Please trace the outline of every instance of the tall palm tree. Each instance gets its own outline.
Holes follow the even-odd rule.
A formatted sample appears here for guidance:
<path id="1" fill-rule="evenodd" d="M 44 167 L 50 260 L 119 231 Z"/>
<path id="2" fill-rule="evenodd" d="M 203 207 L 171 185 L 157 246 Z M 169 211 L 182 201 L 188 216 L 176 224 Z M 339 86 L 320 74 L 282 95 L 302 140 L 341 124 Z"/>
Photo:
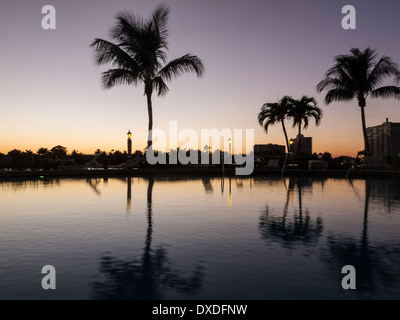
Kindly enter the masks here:
<path id="1" fill-rule="evenodd" d="M 288 152 L 290 151 L 288 138 L 284 122 L 288 116 L 289 110 L 291 106 L 290 102 L 292 97 L 285 96 L 276 103 L 265 103 L 261 108 L 261 110 L 258 115 L 258 121 L 260 125 L 264 128 L 265 133 L 268 133 L 268 129 L 270 125 L 274 125 L 277 123 L 281 123 L 282 127 L 285 137 L 286 144 Z"/>
<path id="2" fill-rule="evenodd" d="M 366 154 L 370 154 L 370 146 L 368 142 L 366 127 L 365 114 L 366 100 L 369 95 L 372 98 L 395 98 L 400 99 L 400 88 L 394 85 L 388 86 L 380 86 L 385 78 L 393 76 L 397 77 L 397 82 L 400 81 L 399 67 L 390 57 L 382 56 L 378 61 L 376 51 L 368 47 L 363 52 L 356 48 L 352 48 L 349 54 L 343 55 L 339 55 L 334 58 L 335 65 L 326 72 L 325 77 L 317 86 L 317 91 L 321 92 L 324 90 L 328 90 L 324 100 L 327 105 L 335 101 L 343 101 L 347 102 L 356 99 L 361 110 L 362 127 Z"/>
<path id="3" fill-rule="evenodd" d="M 297 150 L 297 156 L 301 155 L 300 154 L 301 142 L 301 133 L 302 127 L 307 130 L 309 123 L 309 119 L 314 117 L 316 126 L 320 124 L 323 114 L 322 110 L 318 107 L 315 98 L 306 96 L 303 96 L 300 100 L 290 99 L 291 106 L 289 110 L 290 110 L 288 116 L 292 119 L 293 123 L 293 127 L 298 126 L 298 136 L 297 143 L 298 141 Z"/>
<path id="4" fill-rule="evenodd" d="M 168 20 L 169 10 L 168 6 L 161 4 L 155 9 L 150 18 L 146 20 L 137 16 L 130 12 L 119 13 L 116 17 L 117 22 L 110 31 L 113 42 L 97 38 L 91 44 L 95 51 L 95 60 L 98 65 L 111 64 L 114 68 L 102 73 L 102 85 L 106 88 L 110 88 L 116 85 L 125 84 L 137 86 L 140 82 L 144 84 L 144 93 L 147 97 L 148 117 L 149 117 L 147 147 L 152 145 L 152 136 L 151 132 L 153 125 L 152 96 L 154 90 L 160 96 L 165 95 L 169 89 L 166 82 L 186 72 L 194 72 L 200 77 L 204 71 L 203 63 L 196 55 L 188 54 L 167 63 L 168 39 Z"/>

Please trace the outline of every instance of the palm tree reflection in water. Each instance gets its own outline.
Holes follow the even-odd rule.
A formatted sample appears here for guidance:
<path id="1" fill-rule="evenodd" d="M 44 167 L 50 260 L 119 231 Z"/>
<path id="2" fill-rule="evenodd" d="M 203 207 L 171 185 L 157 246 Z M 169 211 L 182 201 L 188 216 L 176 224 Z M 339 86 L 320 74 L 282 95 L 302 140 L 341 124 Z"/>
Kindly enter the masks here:
<path id="1" fill-rule="evenodd" d="M 371 180 L 365 180 L 365 192 L 363 222 L 360 241 L 349 236 L 338 234 L 333 234 L 328 237 L 328 246 L 329 250 L 328 255 L 324 255 L 324 259 L 332 270 L 332 274 L 336 275 L 341 279 L 344 275 L 340 274 L 341 267 L 345 265 L 351 265 L 355 267 L 356 271 L 356 292 L 363 294 L 367 293 L 372 294 L 382 285 L 386 288 L 399 288 L 398 279 L 400 272 L 400 248 L 398 244 L 392 244 L 377 242 L 371 243 L 368 234 L 368 224 L 370 201 L 373 194 L 372 190 L 374 182 Z M 338 278 L 338 285 L 340 283 Z"/>
<path id="2" fill-rule="evenodd" d="M 287 248 L 293 248 L 298 243 L 306 244 L 315 242 L 322 234 L 323 227 L 321 218 L 311 219 L 308 209 L 303 213 L 303 206 L 302 193 L 306 187 L 310 187 L 307 180 L 291 177 L 289 180 L 289 185 L 287 189 L 285 206 L 284 207 L 282 217 L 271 214 L 268 204 L 263 214 L 260 216 L 259 225 L 259 230 L 262 237 L 263 238 L 270 241 L 277 241 Z M 296 185 L 297 186 L 298 204 L 298 211 L 293 220 L 288 216 L 289 199 L 293 199 Z M 284 179 L 285 187 L 287 182 Z"/>
<path id="3" fill-rule="evenodd" d="M 211 178 L 209 177 L 203 177 L 202 180 L 202 184 L 203 182 L 204 189 L 206 193 L 213 193 L 214 191 L 211 181 Z"/>
<path id="4" fill-rule="evenodd" d="M 141 259 L 128 261 L 115 258 L 108 254 L 102 257 L 100 264 L 100 274 L 94 285 L 94 294 L 96 299 L 135 299 L 152 300 L 164 298 L 166 289 L 171 289 L 177 292 L 188 294 L 193 293 L 200 289 L 204 277 L 203 268 L 200 264 L 192 271 L 190 276 L 186 277 L 179 276 L 183 273 L 173 269 L 168 258 L 166 249 L 161 247 L 157 248 L 156 250 L 152 249 L 153 220 L 152 215 L 152 194 L 154 183 L 154 178 L 148 178 L 147 201 L 147 229 L 144 249 Z"/>
<path id="5" fill-rule="evenodd" d="M 390 197 L 393 203 L 387 206 L 386 212 L 390 213 L 391 206 L 397 206 L 400 199 L 397 199 L 392 195 L 400 190 L 400 185 L 394 181 L 365 180 L 365 196 L 364 198 L 349 179 L 349 185 L 353 189 L 355 198 L 363 203 L 363 219 L 360 228 L 360 236 L 359 240 L 345 233 L 328 230 L 326 238 L 323 237 L 323 227 L 321 218 L 311 219 L 307 209 L 303 214 L 303 191 L 311 186 L 312 181 L 304 178 L 290 178 L 283 210 L 283 215 L 274 215 L 268 205 L 259 218 L 259 230 L 262 238 L 270 242 L 280 243 L 284 248 L 294 249 L 302 245 L 309 246 L 313 251 L 327 266 L 327 272 L 337 285 L 338 291 L 345 292 L 340 285 L 344 276 L 341 272 L 343 266 L 348 265 L 354 266 L 356 270 L 356 287 L 355 294 L 364 298 L 372 297 L 376 293 L 380 294 L 387 293 L 393 298 L 391 291 L 398 292 L 400 287 L 398 280 L 400 272 L 400 244 L 392 241 L 375 239 L 371 240 L 369 234 L 370 200 L 386 203 Z M 297 185 L 298 211 L 293 220 L 288 214 L 290 200 L 295 197 Z"/>
<path id="6" fill-rule="evenodd" d="M 99 196 L 101 195 L 101 193 L 98 189 L 97 187 L 98 185 L 101 181 L 101 179 L 93 178 L 87 178 L 86 180 L 87 184 L 91 187 L 94 192 Z"/>

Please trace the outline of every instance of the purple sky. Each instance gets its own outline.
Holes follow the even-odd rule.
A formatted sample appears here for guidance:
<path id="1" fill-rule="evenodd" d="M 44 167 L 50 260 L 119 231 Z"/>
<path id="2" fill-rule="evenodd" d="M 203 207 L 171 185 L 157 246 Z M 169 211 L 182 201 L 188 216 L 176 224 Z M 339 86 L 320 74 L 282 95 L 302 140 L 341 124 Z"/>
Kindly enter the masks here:
<path id="1" fill-rule="evenodd" d="M 205 63 L 206 73 L 200 80 L 192 74 L 187 74 L 169 84 L 170 92 L 165 98 L 153 97 L 154 127 L 167 129 L 169 120 L 178 120 L 178 128 L 208 129 L 217 128 L 255 128 L 255 143 L 284 143 L 281 126 L 272 127 L 269 134 L 265 135 L 257 123 L 257 113 L 264 102 L 273 102 L 287 94 L 299 99 L 302 94 L 316 97 L 325 114 L 321 126 L 316 128 L 312 124 L 305 134 L 314 137 L 314 152 L 331 151 L 334 155 L 345 154 L 353 155 L 362 148 L 362 138 L 360 112 L 356 102 L 324 106 L 322 94 L 316 94 L 315 87 L 332 63 L 334 55 L 347 53 L 352 46 L 364 49 L 368 46 L 378 49 L 378 53 L 388 55 L 400 64 L 400 1 L 280 0 L 223 1 L 219 0 L 172 0 L 164 2 L 170 5 L 170 60 L 189 52 L 198 55 Z M 108 151 L 112 149 L 125 150 L 125 133 L 130 129 L 134 134 L 134 149 L 143 149 L 146 141 L 147 121 L 147 108 L 142 86 L 137 88 L 125 86 L 105 90 L 100 87 L 100 73 L 108 68 L 95 66 L 89 44 L 96 37 L 109 39 L 108 32 L 118 11 L 128 9 L 146 18 L 160 1 L 147 0 L 75 1 L 2 0 L 0 6 L 0 39 L 2 44 L 0 66 L 0 152 L 7 152 L 13 148 L 37 150 L 41 146 L 50 148 L 58 144 L 90 154 L 98 148 Z M 378 100 L 367 101 L 367 126 L 381 124 L 387 116 L 392 122 L 400 122 L 400 102 L 396 100 Z M 341 26 L 341 8 L 347 4 L 355 5 L 357 12 L 357 30 L 343 30 Z M 43 30 L 41 26 L 41 7 L 49 3 L 57 10 L 57 30 Z M 289 136 L 295 137 L 296 132 L 288 123 Z"/>

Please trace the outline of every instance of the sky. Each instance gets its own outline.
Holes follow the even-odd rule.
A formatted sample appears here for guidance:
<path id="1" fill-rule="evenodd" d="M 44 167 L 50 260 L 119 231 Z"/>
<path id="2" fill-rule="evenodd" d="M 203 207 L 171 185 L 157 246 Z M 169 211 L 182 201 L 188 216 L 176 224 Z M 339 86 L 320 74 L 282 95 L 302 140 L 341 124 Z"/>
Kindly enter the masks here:
<path id="1" fill-rule="evenodd" d="M 170 7 L 168 58 L 173 59 L 188 53 L 199 55 L 205 66 L 205 73 L 202 79 L 188 73 L 169 83 L 170 92 L 164 97 L 153 96 L 154 127 L 168 131 L 169 121 L 178 121 L 178 130 L 192 128 L 198 132 L 202 129 L 255 129 L 255 144 L 273 143 L 285 145 L 281 125 L 272 126 L 266 135 L 257 122 L 257 115 L 263 103 L 274 102 L 286 94 L 297 98 L 306 95 L 315 97 L 324 113 L 321 125 L 316 128 L 313 122 L 303 134 L 313 137 L 313 152 L 329 151 L 334 155 L 354 155 L 363 148 L 360 111 L 357 102 L 324 104 L 324 95 L 316 92 L 315 86 L 333 64 L 334 56 L 347 53 L 353 47 L 364 49 L 368 46 L 400 63 L 400 0 L 371 1 L 311 0 L 165 0 Z M 84 153 L 93 153 L 98 147 L 102 150 L 126 150 L 126 134 L 129 129 L 133 134 L 133 149 L 143 150 L 146 144 L 148 118 L 143 86 L 121 86 L 106 90 L 100 86 L 100 74 L 109 66 L 95 66 L 93 58 L 93 51 L 88 45 L 96 38 L 110 39 L 108 32 L 115 22 L 115 15 L 122 10 L 131 10 L 139 16 L 147 17 L 161 1 L 151 0 L 45 0 L 2 0 L 0 4 L 0 39 L 1 43 L 0 76 L 0 152 L 6 153 L 14 148 L 35 151 L 41 147 L 66 146 L 69 152 L 75 149 Z M 400 123 L 400 100 L 369 100 L 366 107 L 367 126 L 379 125 L 386 120 Z M 351 4 L 356 8 L 356 30 L 344 30 L 341 25 L 343 6 Z M 56 30 L 44 30 L 41 26 L 44 5 L 53 5 L 56 10 Z M 297 131 L 287 122 L 288 137 L 296 137 Z"/>

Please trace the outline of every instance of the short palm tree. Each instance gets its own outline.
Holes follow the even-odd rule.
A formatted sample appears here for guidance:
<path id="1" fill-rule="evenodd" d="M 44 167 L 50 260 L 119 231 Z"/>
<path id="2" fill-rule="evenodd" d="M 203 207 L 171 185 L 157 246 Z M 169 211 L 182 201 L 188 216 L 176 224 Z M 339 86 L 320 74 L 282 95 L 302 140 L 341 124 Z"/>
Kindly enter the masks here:
<path id="1" fill-rule="evenodd" d="M 282 127 L 285 137 L 286 144 L 288 152 L 290 151 L 288 138 L 284 122 L 287 117 L 289 113 L 291 97 L 285 96 L 276 103 L 265 103 L 261 108 L 261 110 L 258 115 L 258 121 L 260 125 L 264 128 L 265 133 L 268 133 L 268 129 L 270 125 L 274 125 L 281 122 Z"/>
<path id="2" fill-rule="evenodd" d="M 110 31 L 113 42 L 96 38 L 91 44 L 95 51 L 95 60 L 98 65 L 111 64 L 114 68 L 102 73 L 102 83 L 105 88 L 110 88 L 116 85 L 125 84 L 137 86 L 140 82 L 144 84 L 144 93 L 147 97 L 148 117 L 149 117 L 147 147 L 151 147 L 152 141 L 151 131 L 153 126 L 152 95 L 155 90 L 159 96 L 165 95 L 169 90 L 166 82 L 186 72 L 194 72 L 200 77 L 205 70 L 202 62 L 196 55 L 188 54 L 167 63 L 168 37 L 168 29 L 167 25 L 169 12 L 168 6 L 162 4 L 158 6 L 147 20 L 140 18 L 129 12 L 119 13 L 116 18 L 117 22 Z"/>
<path id="3" fill-rule="evenodd" d="M 317 91 L 321 93 L 324 89 L 328 91 L 325 97 L 325 102 L 327 105 L 335 101 L 350 101 L 356 98 L 361 111 L 362 127 L 366 154 L 370 154 L 370 146 L 368 140 L 366 127 L 365 114 L 366 100 L 369 95 L 372 98 L 395 98 L 400 99 L 400 88 L 394 85 L 388 86 L 381 86 L 384 79 L 388 77 L 395 76 L 398 83 L 400 80 L 400 74 L 398 66 L 390 57 L 384 56 L 377 60 L 377 56 L 376 51 L 368 47 L 363 51 L 353 47 L 350 51 L 350 54 L 344 55 L 339 55 L 335 57 L 335 65 L 326 72 L 325 77 L 317 86 Z"/>
<path id="4" fill-rule="evenodd" d="M 307 130 L 309 123 L 309 119 L 314 117 L 316 126 L 320 124 L 323 114 L 322 110 L 318 107 L 315 98 L 306 96 L 303 96 L 300 100 L 290 99 L 291 108 L 290 107 L 288 116 L 292 119 L 293 123 L 293 127 L 298 126 L 297 149 L 297 156 L 301 155 L 300 154 L 301 146 L 301 133 L 302 127 Z"/>

